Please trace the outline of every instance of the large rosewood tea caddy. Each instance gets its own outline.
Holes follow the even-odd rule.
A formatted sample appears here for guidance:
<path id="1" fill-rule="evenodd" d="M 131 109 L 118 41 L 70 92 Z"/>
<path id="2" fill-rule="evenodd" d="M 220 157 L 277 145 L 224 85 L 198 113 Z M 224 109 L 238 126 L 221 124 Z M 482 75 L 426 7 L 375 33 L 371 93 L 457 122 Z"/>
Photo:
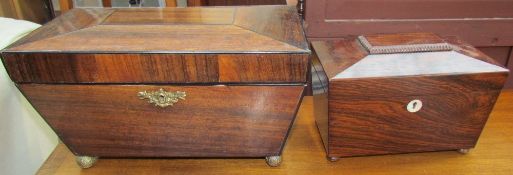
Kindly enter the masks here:
<path id="1" fill-rule="evenodd" d="M 286 6 L 257 6 L 249 7 L 181 8 L 157 9 L 75 9 L 59 17 L 18 41 L 2 52 L 3 61 L 11 78 L 30 102 L 68 147 L 77 157 L 77 162 L 83 167 L 90 167 L 97 157 L 264 157 L 270 166 L 277 166 L 281 161 L 281 153 L 301 100 L 309 68 L 309 49 L 295 8 Z"/>
<path id="2" fill-rule="evenodd" d="M 443 39 L 433 34 L 425 33 L 408 34 L 370 35 L 350 38 L 334 41 L 320 41 L 312 43 L 314 53 L 312 73 L 314 96 L 314 115 L 329 159 L 334 161 L 341 157 L 451 150 L 465 152 L 474 147 L 508 75 L 508 70 L 500 66 L 495 61 L 468 45 L 456 39 Z"/>

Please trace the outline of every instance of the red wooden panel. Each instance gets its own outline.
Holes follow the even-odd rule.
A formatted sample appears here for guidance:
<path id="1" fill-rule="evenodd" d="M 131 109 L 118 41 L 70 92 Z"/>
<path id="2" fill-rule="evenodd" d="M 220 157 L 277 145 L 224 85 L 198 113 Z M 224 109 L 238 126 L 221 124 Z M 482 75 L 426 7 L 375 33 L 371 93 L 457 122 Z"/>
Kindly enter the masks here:
<path id="1" fill-rule="evenodd" d="M 507 61 L 509 59 L 511 47 L 480 47 L 479 50 L 489 56 L 494 59 L 502 65 L 506 67 Z"/>
<path id="2" fill-rule="evenodd" d="M 509 0 L 441 0 L 367 0 L 327 0 L 326 13 L 326 19 L 437 19 L 460 18 L 505 18 L 513 16 L 513 1 Z"/>
<path id="3" fill-rule="evenodd" d="M 314 1 L 306 1 L 306 9 L 305 16 L 307 37 L 316 39 L 339 37 L 364 34 L 387 33 L 432 32 L 444 36 L 457 36 L 475 46 L 487 47 L 492 46 L 513 46 L 513 30 L 506 30 L 513 28 L 513 11 L 509 10 L 513 5 L 513 1 L 495 0 L 488 1 L 480 0 L 439 0 L 435 1 L 419 0 L 393 0 L 389 1 L 367 0 L 363 1 L 349 0 L 342 1 L 334 0 L 318 0 Z"/>

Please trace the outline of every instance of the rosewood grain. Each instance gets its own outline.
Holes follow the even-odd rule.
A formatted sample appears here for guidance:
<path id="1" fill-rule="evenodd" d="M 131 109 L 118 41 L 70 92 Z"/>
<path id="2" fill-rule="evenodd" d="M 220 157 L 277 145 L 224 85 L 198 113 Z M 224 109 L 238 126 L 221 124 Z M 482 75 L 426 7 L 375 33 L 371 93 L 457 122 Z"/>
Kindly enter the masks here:
<path id="1" fill-rule="evenodd" d="M 51 21 L 22 38 L 9 46 L 11 48 L 39 40 L 54 37 L 71 32 L 97 25 L 98 24 L 111 14 L 115 10 L 109 9 L 99 9 L 95 8 L 89 9 L 78 8 L 70 11 L 70 12 L 60 16 Z"/>
<path id="2" fill-rule="evenodd" d="M 272 8 L 264 8 L 268 6 L 258 6 L 254 8 L 238 8 L 234 17 L 233 24 L 242 28 L 250 30 L 261 34 L 296 47 L 305 51 L 309 51 L 307 42 L 304 42 L 305 35 L 303 30 L 290 30 L 290 28 L 297 29 L 302 29 L 301 21 L 296 9 L 294 7 L 284 8 L 275 8 L 281 6 L 271 6 Z M 278 16 L 280 16 L 280 20 L 274 19 Z M 248 20 L 249 18 L 253 18 L 252 20 Z M 256 15 L 259 18 L 255 18 Z"/>
<path id="3" fill-rule="evenodd" d="M 469 44 L 461 40 L 456 37 L 446 37 L 445 40 L 448 43 L 452 44 L 454 50 L 465 55 L 468 55 L 472 57 L 491 64 L 503 67 L 505 66 L 495 59 L 483 53 L 483 52 Z"/>
<path id="4" fill-rule="evenodd" d="M 4 54 L 4 63 L 12 80 L 18 83 L 133 83 L 225 83 L 250 82 L 257 83 L 282 82 L 305 83 L 308 69 L 308 56 L 300 54 L 71 54 L 41 53 L 11 54 Z"/>
<path id="5" fill-rule="evenodd" d="M 337 163 L 327 162 L 324 156 L 324 151 L 313 116 L 312 98 L 306 96 L 303 100 L 283 153 L 284 162 L 280 168 L 269 168 L 259 160 L 251 159 L 181 159 L 177 160 L 163 159 L 106 159 L 99 161 L 93 170 L 82 171 L 73 162 L 74 156 L 63 144 L 59 144 L 36 174 L 41 175 L 91 175 L 118 174 L 132 175 L 149 174 L 159 175 L 176 174 L 239 174 L 243 171 L 245 175 L 278 174 L 338 174 L 345 175 L 360 174 L 364 175 L 371 174 L 454 174 L 477 175 L 488 174 L 509 175 L 512 170 L 511 163 L 513 159 L 511 132 L 513 134 L 513 124 L 510 120 L 513 116 L 513 90 L 504 90 L 500 96 L 478 142 L 479 145 L 465 157 L 453 151 L 448 151 L 424 154 L 407 154 L 373 157 L 357 157 L 340 159 Z"/>
<path id="6" fill-rule="evenodd" d="M 309 49 L 295 8 L 290 6 L 264 6 L 194 8 L 100 9 L 74 9 L 25 37 L 19 42 L 2 51 L 2 60 L 9 75 L 29 101 L 76 156 L 78 165 L 85 169 L 91 167 L 97 157 L 265 157 L 269 166 L 278 166 L 281 161 L 280 157 L 289 131 L 302 98 L 309 71 Z M 174 94 L 164 91 L 184 91 Z"/>
<path id="7" fill-rule="evenodd" d="M 501 90 L 471 93 L 463 92 L 457 92 L 449 94 L 431 95 L 420 94 L 409 96 L 397 96 L 391 95 L 387 97 L 361 96 L 337 96 L 343 93 L 334 88 L 338 86 L 334 84 L 330 85 L 329 108 L 330 114 L 329 125 L 328 157 L 339 157 L 418 152 L 445 150 L 451 150 L 474 147 Z M 423 107 L 418 113 L 412 113 L 406 110 L 405 106 L 413 99 L 422 99 Z M 396 92 L 404 91 L 398 88 Z M 395 87 L 403 87 L 400 84 Z"/>
<path id="8" fill-rule="evenodd" d="M 97 157 L 265 157 L 269 166 L 278 166 L 281 161 L 280 156 L 305 88 L 309 71 L 309 48 L 295 8 L 291 6 L 261 6 L 243 7 L 228 7 L 195 8 L 99 9 L 74 9 L 25 37 L 15 44 L 2 51 L 2 60 L 10 77 L 65 144 L 76 154 L 78 164 L 83 168 L 91 167 Z M 139 99 L 139 95 L 151 99 L 154 104 L 148 104 L 148 99 Z M 184 91 L 175 95 L 163 91 Z M 173 105 L 176 96 L 183 98 Z"/>
<path id="9" fill-rule="evenodd" d="M 328 77 L 333 77 L 337 75 L 340 71 L 338 70 L 344 70 L 348 68 L 359 61 L 368 54 L 367 52 L 359 42 L 354 39 L 357 39 L 353 37 L 351 38 L 342 40 L 319 42 L 312 42 L 312 45 L 315 50 L 316 55 L 323 58 L 323 64 L 313 64 L 316 70 L 325 72 Z M 344 54 L 344 58 L 340 57 Z"/>
<path id="10" fill-rule="evenodd" d="M 12 80 L 18 83 L 167 83 L 171 82 L 180 83 L 218 82 L 218 64 L 215 55 L 170 55 L 148 54 L 62 54 L 35 53 L 33 54 L 8 54 L 4 56 L 4 63 L 7 68 Z"/>
<path id="11" fill-rule="evenodd" d="M 473 148 L 475 145 L 509 73 L 502 65 L 473 47 L 455 38 L 440 38 L 432 34 L 410 34 L 376 35 L 365 36 L 372 45 L 392 47 L 400 49 L 395 53 L 385 54 L 371 54 L 355 36 L 335 41 L 313 41 L 312 75 L 314 107 L 314 113 L 317 125 L 329 158 L 335 160 L 340 157 L 450 150 Z M 441 51 L 436 48 L 429 50 L 429 44 L 442 43 L 452 50 L 448 51 Z M 401 48 L 414 47 L 423 52 L 405 53 Z M 410 103 L 413 107 L 421 105 L 418 111 L 407 107 Z"/>
<path id="12" fill-rule="evenodd" d="M 108 17 L 102 24 L 114 25 L 133 24 L 161 25 L 166 24 L 226 24 L 224 25 L 232 24 L 235 8 L 226 8 L 220 7 L 218 8 L 167 8 L 149 9 L 145 8 L 123 9 L 117 10 Z"/>
<path id="13" fill-rule="evenodd" d="M 189 8 L 113 9 L 75 9 L 30 34 L 2 52 L 23 52 L 76 53 L 288 53 L 292 52 L 309 54 L 308 46 L 295 8 L 290 6 L 256 6 L 252 7 Z M 134 18 L 125 18 L 133 13 Z"/>
<path id="14" fill-rule="evenodd" d="M 42 116 L 57 133 L 64 143 L 77 155 L 82 155 L 108 157 L 261 157 L 281 154 L 289 128 L 293 121 L 302 98 L 303 86 L 177 86 L 121 85 L 51 85 L 21 84 L 20 88 L 23 93 Z M 161 88 L 170 91 L 183 91 L 187 93 L 185 100 L 181 100 L 172 106 L 161 108 L 142 100 L 137 96 L 138 92 L 156 90 Z"/>
<path id="15" fill-rule="evenodd" d="M 386 77 L 346 79 L 330 79 L 330 91 L 336 92 L 340 96 L 348 97 L 353 96 L 366 96 L 370 94 L 374 96 L 386 97 L 398 93 L 405 96 L 416 95 L 432 95 L 459 92 L 463 93 L 484 92 L 502 89 L 508 73 L 506 72 L 496 72 L 492 73 L 467 74 L 459 75 L 447 75 L 443 76 L 435 75 L 413 76 L 405 77 Z"/>
<path id="16" fill-rule="evenodd" d="M 308 55 L 290 54 L 277 54 L 273 56 L 258 54 L 247 54 L 243 55 L 218 55 L 219 67 L 219 71 L 220 82 L 297 82 L 306 83 L 306 79 L 308 71 L 309 60 Z"/>
<path id="17" fill-rule="evenodd" d="M 134 53 L 285 53 L 292 52 L 301 53 L 308 52 L 303 48 L 299 48 L 290 44 L 284 44 L 281 40 L 277 40 L 234 25 L 160 25 L 156 26 L 148 25 L 97 25 L 99 26 L 84 29 L 57 37 L 48 38 L 21 45 L 7 50 L 6 52 L 50 52 L 57 53 L 61 52 L 74 53 L 125 53 L 129 52 Z M 69 44 L 71 43 L 82 43 L 80 44 Z M 216 41 L 216 45 L 211 43 Z"/>

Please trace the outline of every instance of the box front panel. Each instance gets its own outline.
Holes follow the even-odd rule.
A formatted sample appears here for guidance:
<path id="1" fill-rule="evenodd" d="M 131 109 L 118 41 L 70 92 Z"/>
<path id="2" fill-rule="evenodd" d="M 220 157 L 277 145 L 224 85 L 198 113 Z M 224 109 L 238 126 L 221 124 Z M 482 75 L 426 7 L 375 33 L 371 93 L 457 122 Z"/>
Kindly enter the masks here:
<path id="1" fill-rule="evenodd" d="M 367 96 L 345 96 L 330 92 L 329 101 L 329 137 L 329 156 L 339 157 L 402 153 L 473 148 L 492 109 L 500 90 L 485 92 L 476 92 L 472 93 L 458 92 L 434 95 L 418 95 L 402 96 L 399 90 L 395 96 L 382 97 L 371 94 Z"/>
<path id="2" fill-rule="evenodd" d="M 72 152 L 78 155 L 109 157 L 260 157 L 280 154 L 289 129 L 293 121 L 302 96 L 304 86 L 188 86 L 104 85 L 49 85 L 23 84 L 18 86 L 35 108 L 55 131 Z M 153 104 L 149 104 L 149 97 L 140 96 L 140 92 L 159 92 L 160 88 L 168 92 L 184 91 L 186 95 L 176 99 L 176 103 L 166 107 L 161 107 L 154 105 L 165 97 L 157 96 Z"/>

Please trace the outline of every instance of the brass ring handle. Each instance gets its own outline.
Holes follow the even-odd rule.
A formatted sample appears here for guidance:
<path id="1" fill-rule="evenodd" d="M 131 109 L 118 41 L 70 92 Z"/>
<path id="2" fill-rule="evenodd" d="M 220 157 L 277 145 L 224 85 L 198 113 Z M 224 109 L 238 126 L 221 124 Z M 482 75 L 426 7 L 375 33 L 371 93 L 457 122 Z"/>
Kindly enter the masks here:
<path id="1" fill-rule="evenodd" d="M 161 88 L 157 91 L 144 91 L 137 93 L 141 100 L 142 99 L 148 99 L 148 103 L 153 104 L 162 108 L 169 106 L 171 106 L 179 101 L 179 99 L 184 100 L 186 96 L 186 92 L 179 91 L 173 92 L 168 92 Z"/>

